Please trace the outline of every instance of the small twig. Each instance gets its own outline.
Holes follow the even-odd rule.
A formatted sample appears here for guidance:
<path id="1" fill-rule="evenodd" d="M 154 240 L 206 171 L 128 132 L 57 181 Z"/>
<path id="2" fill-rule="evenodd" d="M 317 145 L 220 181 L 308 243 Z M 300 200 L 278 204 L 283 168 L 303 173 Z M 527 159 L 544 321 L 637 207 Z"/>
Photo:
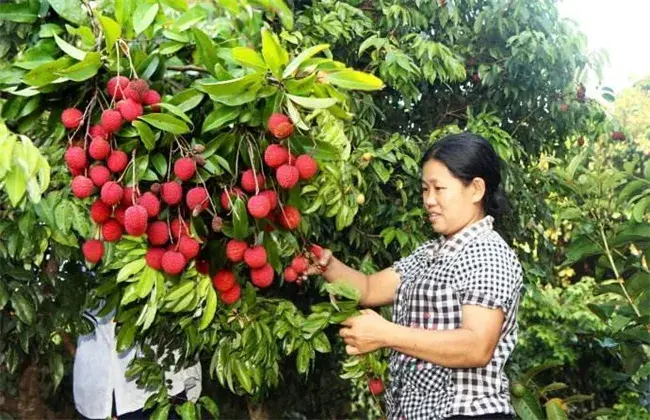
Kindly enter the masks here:
<path id="1" fill-rule="evenodd" d="M 168 66 L 167 68 L 168 70 L 185 72 L 183 71 L 193 71 L 210 74 L 210 71 L 202 67 L 194 65 L 179 65 L 177 66 Z"/>

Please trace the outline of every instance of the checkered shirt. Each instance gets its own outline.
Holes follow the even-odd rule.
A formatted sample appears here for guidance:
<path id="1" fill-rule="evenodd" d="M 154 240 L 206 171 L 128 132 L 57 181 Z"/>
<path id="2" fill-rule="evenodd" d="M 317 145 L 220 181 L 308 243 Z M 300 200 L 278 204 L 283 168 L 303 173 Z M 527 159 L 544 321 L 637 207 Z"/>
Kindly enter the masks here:
<path id="1" fill-rule="evenodd" d="M 419 247 L 410 255 L 397 261 L 392 267 L 401 278 L 393 306 L 393 322 L 413 328 L 452 330 L 462 326 L 462 305 L 477 305 L 488 308 L 502 308 L 505 314 L 502 332 L 492 358 L 485 367 L 467 368 L 447 368 L 392 350 L 390 360 L 391 381 L 386 396 L 389 419 L 442 419 L 456 415 L 481 415 L 493 413 L 515 414 L 510 402 L 509 382 L 504 372 L 504 367 L 517 342 L 517 328 L 516 317 L 519 300 L 523 291 L 522 270 L 516 255 L 498 233 L 492 229 L 493 217 L 487 216 L 448 239 L 442 238 L 427 242 Z"/>

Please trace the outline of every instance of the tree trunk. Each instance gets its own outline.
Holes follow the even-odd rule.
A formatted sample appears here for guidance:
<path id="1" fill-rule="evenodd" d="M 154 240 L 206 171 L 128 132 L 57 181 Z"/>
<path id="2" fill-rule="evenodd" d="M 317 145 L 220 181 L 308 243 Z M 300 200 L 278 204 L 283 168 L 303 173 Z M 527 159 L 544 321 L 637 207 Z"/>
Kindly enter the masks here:
<path id="1" fill-rule="evenodd" d="M 250 399 L 247 399 L 247 407 L 249 415 L 249 420 L 269 420 L 270 418 L 267 406 L 262 403 L 258 404 L 254 404 Z"/>

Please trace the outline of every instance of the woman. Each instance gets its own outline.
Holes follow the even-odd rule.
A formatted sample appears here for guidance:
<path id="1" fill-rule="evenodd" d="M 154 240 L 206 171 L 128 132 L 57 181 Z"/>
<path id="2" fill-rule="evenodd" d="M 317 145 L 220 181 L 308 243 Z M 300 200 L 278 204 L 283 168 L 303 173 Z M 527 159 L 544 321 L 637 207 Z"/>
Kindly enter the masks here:
<path id="1" fill-rule="evenodd" d="M 516 315 L 522 288 L 522 271 L 516 255 L 493 227 L 494 218 L 501 215 L 506 201 L 500 186 L 500 163 L 495 151 L 484 138 L 469 133 L 448 136 L 433 145 L 424 157 L 422 164 L 422 196 L 429 222 L 441 238 L 423 244 L 410 255 L 397 261 L 392 267 L 371 275 L 366 275 L 345 265 L 326 250 L 307 273 L 321 272 L 328 282 L 344 281 L 357 287 L 361 293 L 361 305 L 373 307 L 393 303 L 393 323 L 371 310 L 363 310 L 361 315 L 346 320 L 340 334 L 345 341 L 347 354 L 360 354 L 386 347 L 392 349 L 390 360 L 391 381 L 386 397 L 389 419 L 436 419 L 459 418 L 507 419 L 514 417 L 504 366 L 516 343 L 517 332 Z"/>

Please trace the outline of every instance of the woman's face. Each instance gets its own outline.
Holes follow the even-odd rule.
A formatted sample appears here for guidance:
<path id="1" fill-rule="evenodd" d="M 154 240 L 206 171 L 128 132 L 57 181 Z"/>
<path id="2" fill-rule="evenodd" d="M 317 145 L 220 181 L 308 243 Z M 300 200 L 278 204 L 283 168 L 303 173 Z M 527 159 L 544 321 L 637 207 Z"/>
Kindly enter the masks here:
<path id="1" fill-rule="evenodd" d="M 482 199 L 485 192 L 485 184 L 482 178 L 476 178 L 467 185 L 453 175 L 444 163 L 434 159 L 426 162 L 423 167 L 422 186 L 422 193 L 423 203 L 428 215 L 428 219 L 435 231 L 447 237 L 451 236 L 473 223 L 484 217 Z"/>

